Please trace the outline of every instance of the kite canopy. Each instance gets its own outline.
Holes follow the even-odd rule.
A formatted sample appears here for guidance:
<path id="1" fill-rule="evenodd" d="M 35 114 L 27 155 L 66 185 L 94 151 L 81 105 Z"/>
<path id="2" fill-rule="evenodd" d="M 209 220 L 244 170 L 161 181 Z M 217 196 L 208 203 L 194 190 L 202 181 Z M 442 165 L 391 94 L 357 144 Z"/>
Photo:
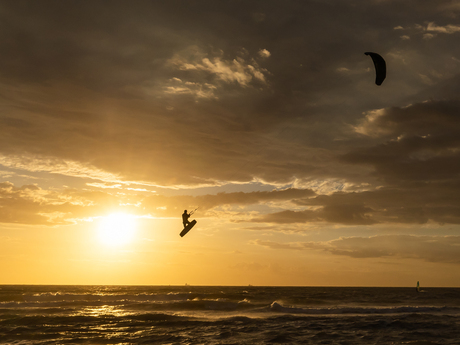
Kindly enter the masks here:
<path id="1" fill-rule="evenodd" d="M 375 81 L 376 85 L 381 85 L 384 80 L 386 76 L 386 65 L 385 61 L 379 54 L 371 52 L 366 52 L 363 54 L 368 55 L 372 58 L 375 68 L 376 73 L 376 77 Z"/>

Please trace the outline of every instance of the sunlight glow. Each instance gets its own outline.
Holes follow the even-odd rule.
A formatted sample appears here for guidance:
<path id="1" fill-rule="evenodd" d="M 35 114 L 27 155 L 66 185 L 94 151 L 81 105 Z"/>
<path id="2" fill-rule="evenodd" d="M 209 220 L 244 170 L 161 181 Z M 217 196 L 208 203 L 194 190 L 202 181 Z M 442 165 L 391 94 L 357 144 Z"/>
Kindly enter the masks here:
<path id="1" fill-rule="evenodd" d="M 102 219 L 99 226 L 98 233 L 100 241 L 104 244 L 112 246 L 117 246 L 130 243 L 129 242 L 133 239 L 135 231 L 136 225 L 135 218 L 134 216 L 122 213 L 116 213 L 108 216 Z"/>

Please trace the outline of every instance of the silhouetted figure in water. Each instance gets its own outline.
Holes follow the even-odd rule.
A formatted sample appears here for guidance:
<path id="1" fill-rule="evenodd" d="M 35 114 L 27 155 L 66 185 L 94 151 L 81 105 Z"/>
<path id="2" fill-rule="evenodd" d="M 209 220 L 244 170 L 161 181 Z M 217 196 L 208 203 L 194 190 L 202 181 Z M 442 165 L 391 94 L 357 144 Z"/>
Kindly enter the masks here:
<path id="1" fill-rule="evenodd" d="M 187 210 L 184 210 L 184 214 L 183 212 L 182 216 L 184 228 L 189 224 L 191 223 L 188 220 L 191 215 L 187 213 Z"/>

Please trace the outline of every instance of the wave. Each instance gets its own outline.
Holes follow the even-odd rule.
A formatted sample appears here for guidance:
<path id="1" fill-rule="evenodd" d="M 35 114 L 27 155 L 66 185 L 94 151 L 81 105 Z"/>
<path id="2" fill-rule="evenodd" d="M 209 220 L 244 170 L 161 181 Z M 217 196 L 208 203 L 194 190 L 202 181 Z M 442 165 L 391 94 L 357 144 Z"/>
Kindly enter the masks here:
<path id="1" fill-rule="evenodd" d="M 340 307 L 318 308 L 306 308 L 290 306 L 284 306 L 275 301 L 270 306 L 269 310 L 275 312 L 279 312 L 293 314 L 320 315 L 322 314 L 326 315 L 341 314 L 390 314 L 413 313 L 449 313 L 456 314 L 460 313 L 460 307 L 434 306 L 410 306 L 388 307 Z"/>
<path id="2" fill-rule="evenodd" d="M 200 294 L 186 293 L 169 293 L 165 294 L 151 293 L 139 293 L 135 294 L 119 293 L 73 293 L 51 292 L 46 292 L 44 293 L 37 293 L 30 295 L 24 294 L 15 298 L 16 301 L 36 302 L 47 301 L 88 301 L 101 300 L 105 301 L 130 300 L 136 301 L 161 300 L 165 301 L 180 300 L 185 300 L 202 296 Z"/>
<path id="3" fill-rule="evenodd" d="M 268 306 L 265 304 L 253 304 L 247 298 L 239 301 L 233 301 L 223 298 L 198 298 L 196 297 L 190 300 L 180 300 L 166 301 L 144 298 L 134 300 L 122 299 L 111 301 L 105 299 L 73 300 L 44 301 L 10 302 L 0 302 L 0 310 L 4 312 L 8 310 L 19 310 L 31 312 L 38 312 L 42 310 L 57 310 L 58 307 L 61 311 L 70 310 L 81 310 L 107 306 L 122 309 L 126 311 L 216 311 L 229 311 L 244 310 Z"/>
<path id="4" fill-rule="evenodd" d="M 136 310 L 157 310 L 188 311 L 227 311 L 246 310 L 264 306 L 262 305 L 252 304 L 250 301 L 245 299 L 240 301 L 230 301 L 226 299 L 198 299 L 196 298 L 192 300 L 168 302 L 169 303 L 154 302 L 132 303 L 125 305 L 125 309 Z"/>
<path id="5" fill-rule="evenodd" d="M 28 307 L 49 306 L 83 305 L 89 305 L 112 304 L 117 305 L 127 303 L 142 303 L 146 302 L 159 303 L 171 303 L 188 301 L 193 300 L 223 300 L 220 295 L 218 298 L 210 298 L 206 295 L 194 293 L 170 293 L 164 294 L 150 293 L 127 294 L 119 293 L 103 293 L 99 294 L 91 293 L 73 293 L 47 292 L 45 293 L 27 294 L 6 298 L 0 301 L 0 308 L 20 306 Z"/>
<path id="6" fill-rule="evenodd" d="M 122 302 L 133 303 L 137 302 L 141 303 L 146 302 L 171 303 L 189 301 L 200 301 L 204 300 L 213 301 L 238 301 L 238 297 L 246 302 L 250 296 L 236 296 L 212 293 L 173 292 L 165 293 L 105 293 L 107 292 L 99 293 L 90 292 L 86 293 L 67 293 L 59 292 L 48 292 L 29 294 L 24 294 L 8 296 L 0 296 L 0 308 L 6 305 L 34 303 L 38 304 L 43 303 L 62 303 L 69 302 L 76 303 L 80 302 L 85 303 L 98 302 L 113 303 Z"/>
<path id="7" fill-rule="evenodd" d="M 38 301 L 33 299 L 20 302 L 0 302 L 0 311 L 7 312 L 7 310 L 20 310 L 32 313 L 41 313 L 46 314 L 58 310 L 62 313 L 70 312 L 74 310 L 82 310 L 107 306 L 127 312 L 163 312 L 198 311 L 235 312 L 271 312 L 293 314 L 318 315 L 349 314 L 390 314 L 413 313 L 431 313 L 460 314 L 460 307 L 451 306 L 354 306 L 313 307 L 294 305 L 285 305 L 278 300 L 271 303 L 262 301 L 254 302 L 246 298 L 239 300 L 233 300 L 226 298 L 210 298 L 193 295 L 184 295 L 178 296 L 174 299 L 164 299 L 165 295 L 159 296 L 143 295 L 136 298 L 128 298 L 119 295 L 117 299 L 108 299 L 104 296 L 97 298 L 93 295 L 86 299 L 75 298 L 75 295 L 66 295 L 64 299 L 51 300 L 45 299 Z"/>
<path id="8" fill-rule="evenodd" d="M 121 315 L 120 316 L 106 315 L 82 315 L 80 314 L 55 316 L 57 315 L 28 315 L 24 316 L 20 315 L 15 315 L 3 320 L 0 320 L 0 326 L 5 326 L 12 325 L 16 326 L 41 327 L 45 324 L 47 325 L 60 326 L 64 327 L 68 325 L 81 324 L 103 324 L 109 322 L 113 322 L 131 324 L 134 322 L 182 322 L 195 319 L 190 317 L 184 316 L 161 313 L 145 313 L 143 314 Z"/>

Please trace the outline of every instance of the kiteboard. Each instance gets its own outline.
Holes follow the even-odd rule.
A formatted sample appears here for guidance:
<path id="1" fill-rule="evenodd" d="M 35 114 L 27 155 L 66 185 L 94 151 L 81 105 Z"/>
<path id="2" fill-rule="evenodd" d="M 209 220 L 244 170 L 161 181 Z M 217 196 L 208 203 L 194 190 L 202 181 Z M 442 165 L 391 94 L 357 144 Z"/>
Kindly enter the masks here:
<path id="1" fill-rule="evenodd" d="M 191 222 L 181 231 L 180 236 L 182 237 L 186 235 L 193 227 L 197 222 L 198 221 L 194 220 Z"/>

